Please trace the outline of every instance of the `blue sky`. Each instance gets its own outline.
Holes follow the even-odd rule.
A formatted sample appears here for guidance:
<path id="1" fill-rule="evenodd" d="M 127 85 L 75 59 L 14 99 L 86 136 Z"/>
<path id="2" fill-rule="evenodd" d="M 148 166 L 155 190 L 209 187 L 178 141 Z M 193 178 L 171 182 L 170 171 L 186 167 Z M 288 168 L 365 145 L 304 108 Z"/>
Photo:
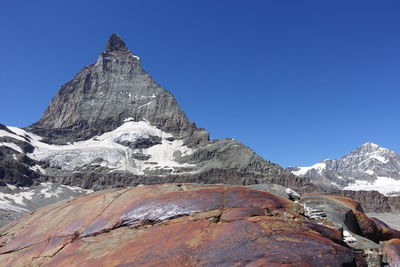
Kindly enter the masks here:
<path id="1" fill-rule="evenodd" d="M 369 140 L 400 153 L 400 1 L 300 1 L 234 0 L 216 1 L 154 0 L 112 1 L 2 1 L 0 12 L 0 47 L 1 51 L 0 70 L 0 123 L 16 126 L 26 126 L 38 120 L 50 101 L 62 84 L 70 80 L 82 67 L 94 63 L 111 33 L 118 32 L 130 49 L 142 59 L 142 64 L 155 80 L 172 93 L 189 118 L 210 132 L 212 138 L 232 137 L 249 146 L 266 159 L 285 166 L 309 165 L 326 158 L 337 158 Z"/>

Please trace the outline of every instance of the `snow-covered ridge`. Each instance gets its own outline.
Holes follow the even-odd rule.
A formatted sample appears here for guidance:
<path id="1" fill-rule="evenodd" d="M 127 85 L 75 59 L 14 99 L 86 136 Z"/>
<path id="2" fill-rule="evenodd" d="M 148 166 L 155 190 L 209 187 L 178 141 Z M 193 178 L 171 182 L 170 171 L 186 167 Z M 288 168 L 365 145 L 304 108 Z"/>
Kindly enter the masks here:
<path id="1" fill-rule="evenodd" d="M 162 131 L 154 126 L 150 125 L 148 121 L 143 121 L 135 122 L 131 118 L 127 118 L 123 124 L 114 130 L 92 138 L 88 140 L 76 142 L 66 145 L 53 145 L 42 142 L 41 137 L 16 127 L 8 127 L 14 134 L 4 131 L 0 131 L 0 136 L 7 136 L 18 140 L 25 141 L 24 136 L 30 140 L 30 144 L 35 148 L 33 152 L 26 155 L 31 158 L 40 161 L 44 161 L 49 163 L 51 167 L 71 171 L 76 170 L 87 165 L 107 167 L 112 171 L 120 170 L 129 172 L 135 174 L 143 174 L 147 171 L 163 169 L 170 169 L 193 166 L 189 164 L 182 164 L 177 162 L 178 157 L 191 154 L 193 150 L 183 145 L 183 140 L 174 140 L 173 135 Z M 150 138 L 156 138 L 160 142 L 143 148 L 133 148 L 126 145 Z M 22 153 L 22 149 L 12 143 L 0 143 L 0 146 L 7 146 L 12 148 L 18 152 Z M 43 173 L 46 171 L 37 166 L 33 169 Z M 138 153 L 142 158 L 137 158 Z"/>
<path id="2" fill-rule="evenodd" d="M 298 167 L 298 170 L 294 171 L 291 172 L 296 175 L 301 176 L 305 175 L 308 171 L 313 170 L 317 170 L 315 171 L 322 172 L 326 167 L 326 163 L 324 162 L 320 162 L 308 167 Z"/>
<path id="3" fill-rule="evenodd" d="M 336 187 L 340 189 L 357 190 L 376 190 L 386 195 L 400 195 L 400 156 L 395 152 L 389 149 L 381 147 L 375 143 L 368 142 L 359 147 L 348 154 L 338 159 L 334 160 L 327 159 L 308 167 L 289 167 L 289 170 L 296 175 L 310 178 L 314 182 L 322 185 L 326 185 Z"/>

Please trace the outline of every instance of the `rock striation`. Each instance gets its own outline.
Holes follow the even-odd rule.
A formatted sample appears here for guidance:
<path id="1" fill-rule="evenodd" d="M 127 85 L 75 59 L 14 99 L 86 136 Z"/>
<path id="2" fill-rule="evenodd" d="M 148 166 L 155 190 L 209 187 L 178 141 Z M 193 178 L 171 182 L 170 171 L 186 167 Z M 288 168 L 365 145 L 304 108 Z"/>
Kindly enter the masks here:
<path id="1" fill-rule="evenodd" d="M 397 243 L 400 234 L 378 220 L 368 218 L 363 212 L 359 204 L 347 198 L 323 195 L 305 195 L 298 199 L 298 194 L 276 185 L 261 185 L 256 189 L 244 186 L 187 184 L 178 183 L 106 190 L 49 205 L 27 214 L 0 229 L 0 266 L 7 266 L 171 266 L 300 266 L 350 266 L 379 266 L 383 263 L 396 263 Z"/>
<path id="2" fill-rule="evenodd" d="M 50 205 L 30 213 L 0 229 L 0 265 L 5 266 L 72 266 L 76 265 L 95 266 L 115 266 L 119 265 L 142 266 L 230 266 L 241 265 L 296 266 L 299 262 L 308 266 L 354 266 L 363 261 L 343 242 L 341 233 L 338 229 L 326 227 L 307 220 L 302 214 L 302 205 L 268 192 L 244 187 L 217 185 L 175 184 L 166 184 L 97 192 L 89 195 Z"/>

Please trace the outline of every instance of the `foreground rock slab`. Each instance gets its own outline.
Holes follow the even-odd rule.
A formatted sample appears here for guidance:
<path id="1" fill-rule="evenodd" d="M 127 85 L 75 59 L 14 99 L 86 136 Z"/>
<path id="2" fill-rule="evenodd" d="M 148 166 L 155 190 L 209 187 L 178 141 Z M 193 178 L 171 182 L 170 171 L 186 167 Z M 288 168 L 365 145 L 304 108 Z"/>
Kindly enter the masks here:
<path id="1" fill-rule="evenodd" d="M 0 266 L 7 266 L 202 266 L 363 266 L 363 261 L 352 250 L 343 243 L 341 231 L 312 222 L 303 216 L 303 208 L 300 204 L 265 191 L 242 187 L 218 185 L 166 184 L 115 190 L 102 191 L 47 206 L 24 216 L 18 220 L 0 229 Z"/>
<path id="2" fill-rule="evenodd" d="M 387 257 L 387 261 L 390 267 L 396 267 L 400 266 L 400 239 L 396 238 L 396 239 L 389 240 L 389 241 L 385 243 L 384 249 L 386 253 Z"/>

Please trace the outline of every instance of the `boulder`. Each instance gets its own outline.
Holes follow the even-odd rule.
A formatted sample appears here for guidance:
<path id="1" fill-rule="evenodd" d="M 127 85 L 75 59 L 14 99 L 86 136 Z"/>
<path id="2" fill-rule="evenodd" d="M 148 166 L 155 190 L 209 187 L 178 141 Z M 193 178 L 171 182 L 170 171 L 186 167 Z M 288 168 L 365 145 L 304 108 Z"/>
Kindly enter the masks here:
<path id="1" fill-rule="evenodd" d="M 377 243 L 384 240 L 381 230 L 372 219 L 368 218 L 364 213 L 359 203 L 353 200 L 344 197 L 328 195 L 311 194 L 302 195 L 302 200 L 308 209 L 320 211 L 321 213 L 325 215 L 327 220 L 334 223 L 335 227 L 340 227 L 367 238 Z"/>
<path id="2" fill-rule="evenodd" d="M 379 229 L 381 233 L 381 239 L 384 240 L 389 240 L 395 238 L 400 238 L 400 231 L 390 228 L 387 224 L 376 218 L 371 218 L 372 221 L 376 224 Z"/>
<path id="3" fill-rule="evenodd" d="M 164 184 L 123 189 L 119 190 L 111 189 L 94 193 L 44 207 L 28 214 L 0 229 L 0 266 L 123 266 L 301 266 L 361 266 L 366 263 L 341 241 L 341 230 L 324 226 L 308 220 L 302 216 L 302 209 L 299 204 L 271 193 L 244 187 L 216 185 Z"/>

